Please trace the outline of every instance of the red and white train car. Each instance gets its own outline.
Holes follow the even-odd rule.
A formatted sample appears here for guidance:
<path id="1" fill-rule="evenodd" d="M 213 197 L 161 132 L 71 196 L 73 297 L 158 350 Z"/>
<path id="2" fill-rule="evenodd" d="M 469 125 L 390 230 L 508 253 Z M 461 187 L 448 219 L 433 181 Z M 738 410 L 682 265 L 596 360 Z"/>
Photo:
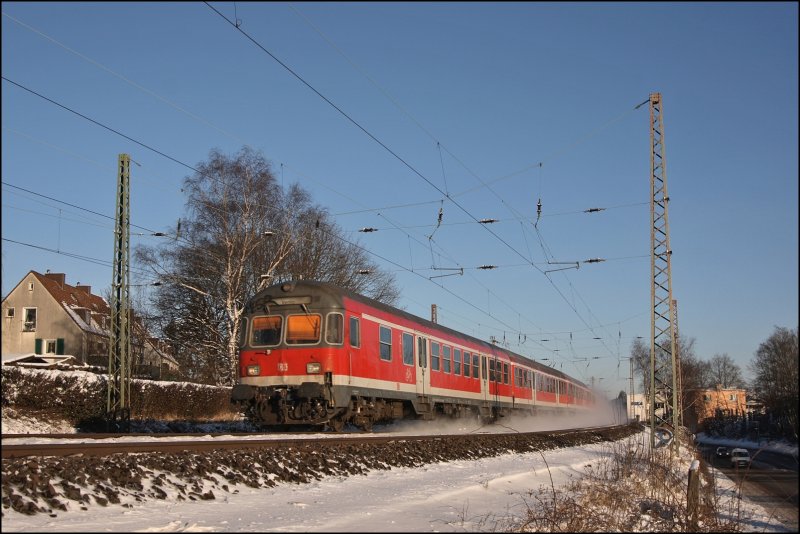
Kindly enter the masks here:
<path id="1" fill-rule="evenodd" d="M 583 383 L 520 355 L 336 286 L 319 282 L 301 281 L 280 284 L 264 289 L 252 298 L 245 309 L 239 355 L 239 382 L 232 390 L 232 402 L 239 404 L 252 420 L 268 426 L 325 425 L 340 431 L 346 422 L 368 430 L 377 422 L 406 418 L 433 419 L 441 415 L 457 417 L 475 416 L 488 421 L 514 413 L 535 414 L 543 412 L 573 414 L 594 404 L 593 394 Z"/>

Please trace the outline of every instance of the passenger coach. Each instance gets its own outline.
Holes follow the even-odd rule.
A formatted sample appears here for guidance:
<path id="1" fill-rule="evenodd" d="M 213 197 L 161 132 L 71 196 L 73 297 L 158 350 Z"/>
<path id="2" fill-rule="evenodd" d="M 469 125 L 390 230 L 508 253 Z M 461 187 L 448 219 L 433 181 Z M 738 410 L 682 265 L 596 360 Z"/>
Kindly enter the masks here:
<path id="1" fill-rule="evenodd" d="M 535 414 L 544 412 L 572 414 L 593 404 L 593 396 L 587 386 L 558 371 L 501 348 L 347 290 L 322 282 L 301 281 L 275 285 L 258 292 L 248 303 L 241 328 L 239 360 L 239 383 L 233 388 L 232 397 L 252 420 L 267 426 L 326 425 L 339 432 L 347 422 L 369 431 L 374 423 L 407 418 L 431 420 L 439 416 L 476 417 L 486 421 L 514 413 Z"/>

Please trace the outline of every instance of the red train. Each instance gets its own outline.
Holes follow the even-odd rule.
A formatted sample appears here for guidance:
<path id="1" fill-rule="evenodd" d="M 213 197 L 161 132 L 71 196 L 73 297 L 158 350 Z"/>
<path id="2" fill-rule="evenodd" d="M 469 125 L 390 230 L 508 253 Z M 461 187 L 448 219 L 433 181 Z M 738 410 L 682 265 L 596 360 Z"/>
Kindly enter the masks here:
<path id="1" fill-rule="evenodd" d="M 239 383 L 232 389 L 232 402 L 239 404 L 251 420 L 266 426 L 325 425 L 339 432 L 347 422 L 369 431 L 374 423 L 407 418 L 430 420 L 439 416 L 478 417 L 486 421 L 514 413 L 534 415 L 542 412 L 573 413 L 594 404 L 593 394 L 583 383 L 522 356 L 358 294 L 321 282 L 301 281 L 274 285 L 257 293 L 246 306 L 239 353 Z"/>

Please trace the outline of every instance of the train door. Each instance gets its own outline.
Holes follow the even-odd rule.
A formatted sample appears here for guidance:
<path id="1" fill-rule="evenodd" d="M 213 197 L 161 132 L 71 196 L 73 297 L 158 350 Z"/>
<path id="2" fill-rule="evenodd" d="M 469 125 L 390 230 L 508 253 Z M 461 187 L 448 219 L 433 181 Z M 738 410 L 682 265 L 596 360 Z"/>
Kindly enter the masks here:
<path id="1" fill-rule="evenodd" d="M 418 395 L 425 396 L 430 390 L 430 377 L 428 365 L 428 338 L 423 336 L 417 335 L 416 359 L 417 363 L 416 373 L 416 390 Z"/>
<path id="2" fill-rule="evenodd" d="M 348 333 L 348 338 L 349 344 L 347 354 L 347 360 L 346 365 L 348 380 L 347 384 L 352 384 L 354 368 L 353 370 L 353 363 L 360 361 L 361 339 L 360 319 L 356 316 L 349 316 Z"/>
<path id="3" fill-rule="evenodd" d="M 485 355 L 480 355 L 481 363 L 481 385 L 483 400 L 487 403 L 490 399 L 488 372 L 487 363 L 488 359 Z"/>

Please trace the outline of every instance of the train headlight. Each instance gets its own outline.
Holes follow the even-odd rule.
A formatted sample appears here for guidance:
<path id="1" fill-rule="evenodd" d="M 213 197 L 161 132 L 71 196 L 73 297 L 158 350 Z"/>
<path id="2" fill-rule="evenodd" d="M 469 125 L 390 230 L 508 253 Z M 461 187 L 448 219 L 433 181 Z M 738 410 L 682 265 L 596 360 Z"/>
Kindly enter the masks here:
<path id="1" fill-rule="evenodd" d="M 248 376 L 256 376 L 260 375 L 260 366 L 258 365 L 248 365 L 246 369 L 247 375 Z"/>
<path id="2" fill-rule="evenodd" d="M 306 368 L 307 374 L 317 374 L 321 372 L 321 363 L 317 362 L 310 362 L 312 363 L 307 363 Z"/>

